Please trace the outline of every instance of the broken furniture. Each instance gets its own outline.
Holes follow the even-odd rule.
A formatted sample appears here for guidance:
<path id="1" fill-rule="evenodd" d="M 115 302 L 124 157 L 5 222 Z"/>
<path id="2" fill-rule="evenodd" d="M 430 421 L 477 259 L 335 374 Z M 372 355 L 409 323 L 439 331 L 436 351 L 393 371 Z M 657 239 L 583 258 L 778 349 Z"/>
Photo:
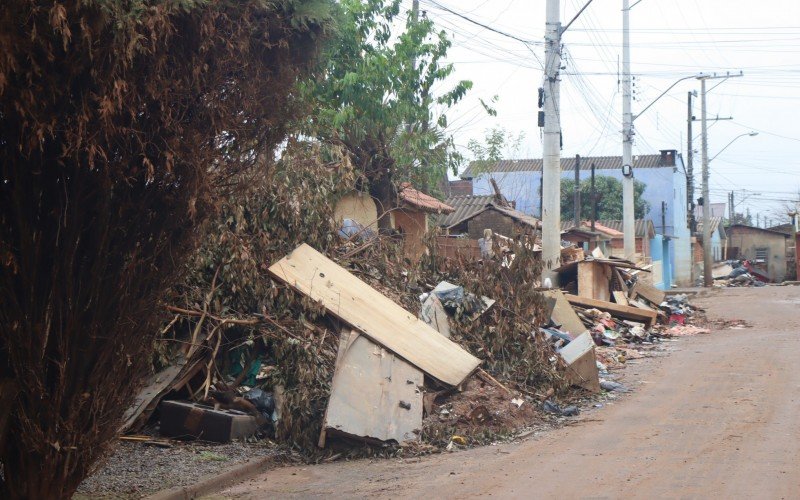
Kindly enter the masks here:
<path id="1" fill-rule="evenodd" d="M 190 438 L 225 443 L 253 435 L 260 428 L 256 417 L 237 410 L 216 409 L 212 407 L 196 403 L 181 401 L 163 401 L 160 406 L 160 435 L 175 438 Z"/>
<path id="2" fill-rule="evenodd" d="M 595 344 L 589 332 L 585 332 L 565 346 L 559 352 L 567 367 L 567 380 L 572 384 L 583 388 L 592 392 L 600 392 L 600 387 L 599 376 L 595 354 Z"/>
<path id="3" fill-rule="evenodd" d="M 644 323 L 649 327 L 654 326 L 657 318 L 657 312 L 653 310 L 640 309 L 638 308 L 589 298 L 574 296 L 576 295 L 565 294 L 567 301 L 571 304 L 587 308 L 594 308 L 608 312 L 613 316 L 638 322 Z"/>
<path id="4" fill-rule="evenodd" d="M 318 446 L 324 447 L 327 433 L 332 432 L 368 440 L 403 442 L 417 439 L 422 426 L 423 404 L 423 372 L 370 340 L 356 330 L 346 329 L 341 332 L 338 352 L 329 401 Z"/>
<path id="5" fill-rule="evenodd" d="M 579 335 L 587 330 L 580 318 L 566 299 L 564 293 L 560 290 L 547 290 L 542 292 L 545 297 L 554 302 L 550 316 L 553 323 L 560 326 L 562 330 L 572 334 L 574 336 Z"/>

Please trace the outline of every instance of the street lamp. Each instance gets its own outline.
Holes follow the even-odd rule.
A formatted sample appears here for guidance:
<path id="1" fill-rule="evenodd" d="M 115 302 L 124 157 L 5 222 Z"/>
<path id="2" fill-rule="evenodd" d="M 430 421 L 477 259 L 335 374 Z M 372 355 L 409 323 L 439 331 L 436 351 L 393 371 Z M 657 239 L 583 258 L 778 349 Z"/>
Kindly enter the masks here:
<path id="1" fill-rule="evenodd" d="M 753 137 L 758 135 L 758 132 L 752 131 L 748 133 L 744 133 L 734 138 L 713 157 L 709 160 L 709 163 L 715 159 L 718 156 L 726 149 L 737 140 L 742 137 L 749 136 L 749 137 Z"/>

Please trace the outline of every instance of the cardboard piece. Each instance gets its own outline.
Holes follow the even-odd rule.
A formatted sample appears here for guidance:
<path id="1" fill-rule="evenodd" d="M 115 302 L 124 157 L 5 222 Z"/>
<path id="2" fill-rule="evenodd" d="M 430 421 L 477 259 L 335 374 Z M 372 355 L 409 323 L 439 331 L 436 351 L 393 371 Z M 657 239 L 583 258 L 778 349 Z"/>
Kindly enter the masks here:
<path id="1" fill-rule="evenodd" d="M 579 386 L 592 392 L 600 392 L 599 375 L 595 355 L 595 345 L 589 332 L 585 332 L 559 351 L 559 353 L 567 366 L 567 379 L 573 385 Z"/>
<path id="2" fill-rule="evenodd" d="M 588 330 L 580 318 L 566 299 L 564 294 L 561 290 L 555 289 L 542 292 L 547 299 L 554 301 L 554 306 L 550 316 L 554 323 L 561 325 L 563 330 L 575 336 L 579 335 Z"/>
<path id="3" fill-rule="evenodd" d="M 422 427 L 424 375 L 421 371 L 354 330 L 347 329 L 342 332 L 329 401 L 319 445 L 324 446 L 327 435 L 332 432 L 369 441 L 394 441 L 399 443 L 419 439 L 418 433 Z"/>
<path id="4" fill-rule="evenodd" d="M 323 304 L 326 310 L 434 378 L 450 385 L 458 385 L 471 374 L 480 363 L 479 359 L 473 356 L 452 341 L 439 334 L 424 322 L 340 266 L 306 244 L 303 244 L 268 269 L 272 275 L 296 290 Z"/>

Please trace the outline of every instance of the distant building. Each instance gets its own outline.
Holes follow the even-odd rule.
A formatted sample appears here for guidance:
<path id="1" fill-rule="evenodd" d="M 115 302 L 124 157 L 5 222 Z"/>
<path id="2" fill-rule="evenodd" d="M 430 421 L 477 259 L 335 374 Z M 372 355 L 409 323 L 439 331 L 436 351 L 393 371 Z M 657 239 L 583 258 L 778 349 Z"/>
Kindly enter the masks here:
<path id="1" fill-rule="evenodd" d="M 727 207 L 726 203 L 710 203 L 710 217 L 715 218 L 723 218 L 727 217 Z M 694 211 L 696 221 L 701 222 L 703 217 L 703 206 L 696 205 Z"/>
<path id="2" fill-rule="evenodd" d="M 447 199 L 445 203 L 454 209 L 452 213 L 438 217 L 435 224 L 445 230 L 448 235 L 465 234 L 470 238 L 476 240 L 483 237 L 484 229 L 491 229 L 494 234 L 513 238 L 521 234 L 534 235 L 540 226 L 540 221 L 534 217 L 508 206 L 503 206 L 494 195 L 485 195 L 483 196 L 454 196 Z"/>
<path id="3" fill-rule="evenodd" d="M 750 260 L 753 266 L 765 273 L 772 281 L 779 282 L 783 281 L 787 274 L 786 240 L 790 235 L 767 229 L 743 225 L 732 225 L 726 229 L 728 240 L 728 257 L 732 259 L 745 259 Z"/>
<path id="4" fill-rule="evenodd" d="M 685 168 L 681 156 L 674 150 L 663 150 L 660 154 L 634 156 L 634 177 L 647 185 L 642 197 L 650 204 L 650 212 L 644 217 L 655 222 L 656 232 L 663 236 L 669 248 L 670 284 L 691 284 L 691 235 L 688 224 Z M 494 179 L 505 197 L 514 203 L 517 209 L 527 214 L 540 215 L 540 186 L 542 175 L 542 158 L 521 160 L 504 160 L 488 165 L 484 162 L 471 164 L 461 175 L 462 180 L 472 180 L 474 195 L 489 195 L 494 193 L 490 180 Z M 580 176 L 582 180 L 588 179 L 592 164 L 596 165 L 596 175 L 623 179 L 621 156 L 581 157 Z M 574 179 L 575 167 L 575 157 L 561 159 L 562 178 Z"/>

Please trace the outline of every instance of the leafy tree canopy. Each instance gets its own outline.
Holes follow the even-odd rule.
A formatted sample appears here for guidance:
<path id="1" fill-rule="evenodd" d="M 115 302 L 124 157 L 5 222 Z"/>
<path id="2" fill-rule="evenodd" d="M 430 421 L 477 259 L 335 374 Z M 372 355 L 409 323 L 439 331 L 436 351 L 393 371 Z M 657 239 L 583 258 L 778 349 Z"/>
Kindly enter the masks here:
<path id="1" fill-rule="evenodd" d="M 389 207 L 393 205 L 392 188 L 395 181 L 410 181 L 424 188 L 445 177 L 448 167 L 454 171 L 461 160 L 446 132 L 447 124 L 446 110 L 462 99 L 472 85 L 469 81 L 456 82 L 450 89 L 437 93 L 441 83 L 453 73 L 453 65 L 442 62 L 451 44 L 444 31 L 437 31 L 434 23 L 423 15 L 419 17 L 407 12 L 403 23 L 399 0 L 343 0 L 340 5 L 338 38 L 330 47 L 321 77 L 307 82 L 302 87 L 314 111 L 307 130 L 310 135 L 343 145 L 352 156 L 356 167 L 362 172 L 374 197 Z"/>
<path id="2" fill-rule="evenodd" d="M 616 178 L 605 176 L 595 176 L 595 189 L 597 197 L 597 219 L 604 219 L 621 220 L 623 216 L 622 182 Z M 565 220 L 574 218 L 574 203 L 575 181 L 571 179 L 562 179 L 561 188 L 561 217 Z M 650 208 L 649 203 L 642 197 L 647 184 L 634 179 L 634 206 L 636 219 L 644 218 Z M 589 178 L 580 181 L 581 203 L 581 218 L 588 219 L 591 215 L 591 182 Z"/>
<path id="3" fill-rule="evenodd" d="M 473 157 L 473 171 L 481 171 L 493 163 L 503 159 L 515 158 L 519 151 L 525 138 L 524 132 L 519 132 L 515 137 L 512 133 L 501 127 L 496 127 L 485 131 L 485 138 L 483 142 L 474 139 L 470 139 L 467 146 Z"/>

